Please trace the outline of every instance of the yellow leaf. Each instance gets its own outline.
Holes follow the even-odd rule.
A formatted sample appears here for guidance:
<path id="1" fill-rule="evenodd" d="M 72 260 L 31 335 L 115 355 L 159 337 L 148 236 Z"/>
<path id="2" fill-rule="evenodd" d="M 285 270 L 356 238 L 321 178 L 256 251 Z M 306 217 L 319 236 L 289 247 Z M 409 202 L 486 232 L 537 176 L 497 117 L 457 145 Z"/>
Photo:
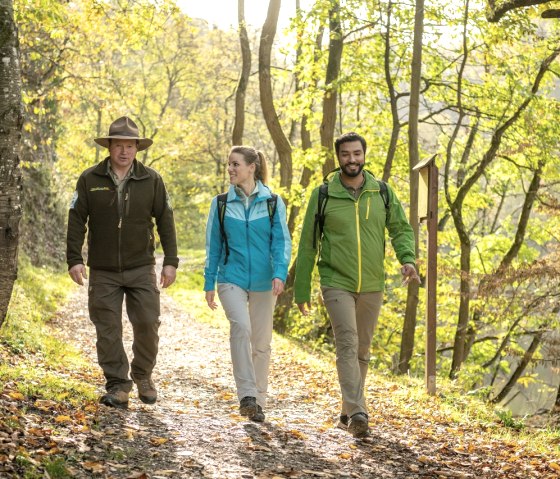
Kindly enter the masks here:
<path id="1" fill-rule="evenodd" d="M 64 415 L 60 415 L 55 418 L 55 422 L 59 423 L 70 422 L 72 421 L 72 418 L 69 416 Z"/>
<path id="2" fill-rule="evenodd" d="M 10 392 L 9 395 L 12 399 L 19 400 L 23 400 L 25 399 L 24 395 L 18 392 Z"/>
<path id="3" fill-rule="evenodd" d="M 159 445 L 164 444 L 170 440 L 167 438 L 155 437 L 150 439 L 150 442 L 155 445 Z"/>
<path id="4" fill-rule="evenodd" d="M 339 453 L 339 458 L 344 459 L 349 459 L 351 458 L 351 454 L 349 453 L 341 453 L 340 455 Z"/>
<path id="5" fill-rule="evenodd" d="M 549 467 L 553 469 L 553 470 L 560 471 L 560 466 L 559 464 L 554 462 L 550 462 L 549 465 Z"/>

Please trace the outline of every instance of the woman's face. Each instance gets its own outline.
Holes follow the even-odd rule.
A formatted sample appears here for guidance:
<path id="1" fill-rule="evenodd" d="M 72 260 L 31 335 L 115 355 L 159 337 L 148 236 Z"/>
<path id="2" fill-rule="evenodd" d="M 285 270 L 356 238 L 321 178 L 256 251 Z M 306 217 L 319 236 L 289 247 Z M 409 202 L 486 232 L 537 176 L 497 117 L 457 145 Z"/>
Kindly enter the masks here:
<path id="1" fill-rule="evenodd" d="M 255 164 L 247 164 L 247 163 L 242 154 L 234 152 L 229 155 L 228 162 L 228 172 L 230 179 L 230 183 L 236 186 L 254 182 Z"/>

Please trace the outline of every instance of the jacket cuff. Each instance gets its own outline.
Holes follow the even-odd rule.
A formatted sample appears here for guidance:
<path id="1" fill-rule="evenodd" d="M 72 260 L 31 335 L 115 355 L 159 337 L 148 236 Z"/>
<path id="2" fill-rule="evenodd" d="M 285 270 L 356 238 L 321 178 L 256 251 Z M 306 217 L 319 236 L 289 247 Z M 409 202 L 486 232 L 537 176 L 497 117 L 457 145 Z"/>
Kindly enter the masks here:
<path id="1" fill-rule="evenodd" d="M 179 260 L 179 258 L 177 257 L 169 257 L 165 256 L 163 262 L 163 266 L 167 266 L 168 265 L 178 268 Z"/>

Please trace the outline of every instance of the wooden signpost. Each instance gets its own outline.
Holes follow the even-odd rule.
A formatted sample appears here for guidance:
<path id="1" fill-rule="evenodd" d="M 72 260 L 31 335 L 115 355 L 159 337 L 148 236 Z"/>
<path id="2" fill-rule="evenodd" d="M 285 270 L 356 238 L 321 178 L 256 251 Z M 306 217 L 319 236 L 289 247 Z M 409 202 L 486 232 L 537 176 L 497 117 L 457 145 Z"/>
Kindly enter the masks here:
<path id="1" fill-rule="evenodd" d="M 434 396 L 436 392 L 436 335 L 437 321 L 436 317 L 437 311 L 437 238 L 438 216 L 438 169 L 435 163 L 437 153 L 431 157 L 418 163 L 412 170 L 419 172 L 418 211 L 418 218 L 419 222 L 426 220 L 428 233 L 427 246 L 426 289 L 426 341 L 425 364 L 425 376 L 427 393 Z"/>

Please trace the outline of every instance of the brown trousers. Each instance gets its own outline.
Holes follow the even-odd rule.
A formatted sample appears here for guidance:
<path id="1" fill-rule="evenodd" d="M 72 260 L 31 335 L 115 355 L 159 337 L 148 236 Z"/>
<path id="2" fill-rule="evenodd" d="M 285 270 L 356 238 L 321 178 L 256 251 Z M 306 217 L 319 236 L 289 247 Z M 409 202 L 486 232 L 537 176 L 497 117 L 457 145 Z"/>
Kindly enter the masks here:
<path id="1" fill-rule="evenodd" d="M 104 372 L 107 390 L 115 386 L 124 391 L 129 392 L 133 386 L 129 374 L 129 368 L 133 379 L 149 378 L 156 363 L 159 340 L 158 331 L 160 323 L 160 297 L 154 265 L 147 265 L 118 273 L 100 270 L 90 270 L 88 307 L 91 320 L 95 326 L 97 335 L 96 345 L 99 364 Z M 133 358 L 130 364 L 123 345 L 123 336 L 122 317 L 123 299 L 125 299 L 126 309 L 133 331 L 133 342 L 132 346 Z"/>

